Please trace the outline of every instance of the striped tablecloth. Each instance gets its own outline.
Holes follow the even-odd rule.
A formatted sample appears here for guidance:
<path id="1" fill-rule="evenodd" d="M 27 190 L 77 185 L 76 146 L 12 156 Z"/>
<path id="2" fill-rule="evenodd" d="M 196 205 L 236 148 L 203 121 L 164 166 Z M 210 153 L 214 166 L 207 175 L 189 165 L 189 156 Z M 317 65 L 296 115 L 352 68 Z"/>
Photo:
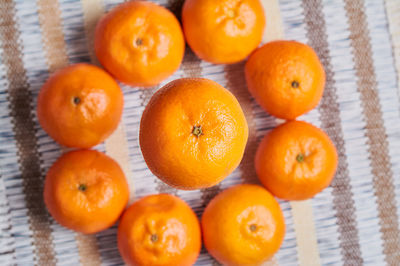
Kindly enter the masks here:
<path id="1" fill-rule="evenodd" d="M 400 0 L 263 0 L 267 21 L 264 42 L 276 39 L 292 39 L 311 44 L 321 58 L 327 72 L 327 83 L 323 98 L 318 108 L 300 118 L 326 130 L 336 145 L 340 156 L 337 174 L 331 186 L 311 200 L 299 202 L 280 201 L 286 219 L 287 231 L 284 244 L 268 265 L 400 265 L 400 241 L 399 226 L 400 204 L 400 108 L 399 100 L 400 68 Z M 96 62 L 93 52 L 93 29 L 99 17 L 121 0 L 0 0 L 0 265 L 100 265 L 123 265 L 116 246 L 116 226 L 95 235 L 81 235 L 61 227 L 47 214 L 42 197 L 43 179 L 48 168 L 65 150 L 48 137 L 38 124 L 35 109 L 38 90 L 51 73 L 69 64 L 80 62 Z M 243 107 L 250 129 L 250 137 L 243 161 L 238 169 L 219 185 L 209 189 L 193 191 L 179 191 L 167 186 L 154 177 L 144 163 L 138 143 L 138 132 L 140 117 L 146 103 L 157 88 L 142 90 L 122 85 L 126 102 L 122 122 L 118 129 L 107 141 L 95 148 L 106 152 L 121 164 L 129 180 L 132 201 L 149 194 L 163 192 L 176 194 L 189 203 L 200 217 L 206 203 L 219 191 L 234 184 L 245 182 L 257 183 L 253 162 L 254 152 L 261 137 L 279 122 L 264 112 L 254 101 L 247 91 L 243 73 L 243 63 L 231 65 L 215 65 L 201 61 L 188 48 L 181 68 L 161 85 L 176 78 L 202 76 L 217 81 L 235 94 Z M 183 0 L 156 1 L 172 10 L 178 17 Z M 202 249 L 197 265 L 213 265 L 217 263 Z"/>

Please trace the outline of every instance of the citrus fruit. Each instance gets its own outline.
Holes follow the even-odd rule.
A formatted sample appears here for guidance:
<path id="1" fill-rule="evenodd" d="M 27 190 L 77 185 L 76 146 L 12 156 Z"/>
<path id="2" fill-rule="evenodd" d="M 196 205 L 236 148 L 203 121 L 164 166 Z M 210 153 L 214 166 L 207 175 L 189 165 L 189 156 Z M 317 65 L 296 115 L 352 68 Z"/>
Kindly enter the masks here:
<path id="1" fill-rule="evenodd" d="M 337 167 L 338 157 L 335 146 L 327 135 L 321 130 L 308 123 L 299 121 L 290 121 L 279 126 L 268 133 L 264 138 L 258 148 L 255 159 L 255 165 L 258 176 L 263 185 L 273 194 L 281 199 L 290 200 L 304 200 L 312 197 L 330 184 L 334 176 Z"/>
<path id="2" fill-rule="evenodd" d="M 129 192 L 128 185 L 123 172 L 117 163 L 111 158 L 100 152 L 92 150 L 79 150 L 69 152 L 61 156 L 53 165 L 48 172 L 46 176 L 44 188 L 44 197 L 45 203 L 50 213 L 57 222 L 66 227 L 73 230 L 84 233 L 95 233 L 105 229 L 114 224 L 117 220 L 128 202 Z"/>
<path id="3" fill-rule="evenodd" d="M 204 60 L 218 64 L 228 64 L 238 62 L 246 58 L 261 42 L 265 25 L 265 20 L 263 8 L 261 2 L 257 0 L 186 0 L 182 10 L 182 22 L 185 36 L 189 45 L 197 56 Z"/>
<path id="4" fill-rule="evenodd" d="M 127 84 L 134 86 L 150 87 L 156 85 L 169 76 L 177 70 L 183 58 L 185 46 L 182 30 L 178 21 L 172 13 L 163 7 L 151 2 L 143 1 L 130 1 L 119 5 L 106 14 L 99 22 L 96 28 L 95 35 L 95 51 L 98 59 L 103 66 L 115 77 L 119 80 Z"/>
<path id="5" fill-rule="evenodd" d="M 143 113 L 140 126 L 140 132 L 139 136 L 141 149 L 145 160 L 150 170 L 158 177 L 166 183 L 177 188 L 188 190 L 209 187 L 218 183 L 233 171 L 241 161 L 248 137 L 248 127 L 242 110 L 236 98 L 227 90 L 216 82 L 201 78 L 185 78 L 172 81 L 156 92 L 150 100 Z"/>
<path id="6" fill-rule="evenodd" d="M 256 50 L 249 58 L 245 66 L 245 75 L 249 91 L 263 108 L 272 115 L 283 119 L 292 120 L 316 107 L 322 96 L 325 83 L 325 73 L 322 65 L 313 49 L 307 45 L 294 41 L 275 41 L 266 44 Z"/>
<path id="7" fill-rule="evenodd" d="M 195 214 L 187 204 L 182 200 L 175 196 L 167 194 L 159 194 L 144 197 L 133 204 L 126 210 L 121 219 L 118 229 L 118 247 L 123 258 L 128 265 L 166 265 L 193 265 L 199 254 L 201 247 L 201 234 L 199 222 Z"/>
<path id="8" fill-rule="evenodd" d="M 284 218 L 278 203 L 270 193 L 262 187 L 257 185 L 244 184 L 232 187 L 225 190 L 212 199 L 204 211 L 201 222 L 204 244 L 211 255 L 224 265 L 258 265 L 270 259 L 279 248 L 284 238 L 285 228 Z"/>
<path id="9" fill-rule="evenodd" d="M 37 115 L 40 123 L 44 130 L 55 140 L 60 144 L 68 147 L 87 148 L 94 146 L 105 140 L 118 126 L 122 114 L 123 106 L 123 95 L 121 90 L 113 78 L 100 68 L 92 65 L 82 63 L 73 65 L 60 70 L 50 77 L 42 87 L 39 93 L 37 105 Z"/>

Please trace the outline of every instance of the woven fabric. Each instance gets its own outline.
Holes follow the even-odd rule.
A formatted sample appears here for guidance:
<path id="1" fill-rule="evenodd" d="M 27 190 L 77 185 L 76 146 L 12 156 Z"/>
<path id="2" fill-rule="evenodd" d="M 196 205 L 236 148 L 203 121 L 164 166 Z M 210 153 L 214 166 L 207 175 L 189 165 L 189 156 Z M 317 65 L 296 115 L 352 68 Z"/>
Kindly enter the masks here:
<path id="1" fill-rule="evenodd" d="M 262 0 L 267 18 L 267 26 L 263 42 L 279 39 L 292 39 L 307 43 L 313 47 L 321 59 L 327 73 L 327 82 L 322 101 L 316 109 L 299 118 L 310 122 L 327 132 L 337 147 L 340 156 L 337 174 L 331 186 L 310 200 L 294 202 L 279 201 L 287 223 L 286 237 L 280 250 L 266 265 L 400 265 L 400 2 L 395 0 Z M 0 5 L 0 265 L 123 265 L 116 243 L 116 226 L 95 235 L 82 235 L 61 227 L 48 215 L 42 197 L 43 180 L 47 170 L 66 149 L 55 143 L 39 126 L 35 111 L 38 92 L 45 81 L 53 72 L 67 65 L 80 62 L 98 63 L 93 52 L 93 32 L 98 19 L 122 0 L 13 0 L 1 0 Z M 95 148 L 108 154 L 119 162 L 127 176 L 131 194 L 130 202 L 149 194 L 164 192 L 174 194 L 185 200 L 200 218 L 205 205 L 221 190 L 239 183 L 258 183 L 254 168 L 254 154 L 261 138 L 281 121 L 270 116 L 258 106 L 247 90 L 244 77 L 243 62 L 232 65 L 215 65 L 199 60 L 187 46 L 183 63 L 179 70 L 157 87 L 142 90 L 121 84 L 126 99 L 122 122 L 112 136 Z M 179 78 L 200 76 L 214 80 L 229 89 L 239 100 L 249 125 L 249 139 L 242 163 L 230 176 L 215 187 L 193 191 L 183 191 L 172 188 L 157 179 L 148 169 L 141 154 L 138 142 L 138 132 L 141 113 L 154 92 L 169 81 Z M 180 10 L 184 0 L 159 0 L 154 1 L 168 8 L 180 18 Z M 204 248 L 195 265 L 218 265 Z"/>

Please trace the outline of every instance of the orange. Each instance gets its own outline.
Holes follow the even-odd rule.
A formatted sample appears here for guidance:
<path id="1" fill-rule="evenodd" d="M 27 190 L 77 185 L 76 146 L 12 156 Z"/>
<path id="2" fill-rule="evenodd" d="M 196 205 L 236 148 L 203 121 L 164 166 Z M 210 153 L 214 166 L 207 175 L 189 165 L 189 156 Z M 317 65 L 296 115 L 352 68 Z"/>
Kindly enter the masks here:
<path id="1" fill-rule="evenodd" d="M 201 222 L 204 244 L 211 255 L 224 265 L 259 265 L 272 257 L 275 252 L 279 249 L 284 238 L 285 230 L 285 226 L 283 214 L 278 203 L 270 193 L 260 186 L 245 184 L 232 187 L 220 193 L 209 203 L 204 212 Z"/>
<path id="2" fill-rule="evenodd" d="M 160 194 L 147 196 L 139 200 L 129 207 L 122 217 L 121 221 L 118 228 L 118 247 L 123 258 L 128 265 L 141 265 L 145 266 L 150 265 L 156 266 L 183 265 L 193 265 L 199 254 L 201 247 L 201 234 L 199 222 L 195 214 L 187 204 L 182 200 L 175 196 L 167 194 Z"/>
<path id="3" fill-rule="evenodd" d="M 128 185 L 123 172 L 117 163 L 111 158 L 100 152 L 92 150 L 79 150 L 66 153 L 59 158 L 53 165 L 48 172 L 46 176 L 44 188 L 44 197 L 45 203 L 50 213 L 57 222 L 70 229 L 80 232 L 89 234 L 98 232 L 112 226 L 117 220 L 128 202 L 129 192 Z"/>
<path id="4" fill-rule="evenodd" d="M 188 43 L 196 55 L 202 59 L 217 64 L 228 64 L 238 62 L 246 58 L 261 42 L 265 25 L 265 20 L 263 8 L 261 2 L 257 0 L 186 0 L 183 7 L 182 14 L 182 22 L 185 36 Z"/>
<path id="5" fill-rule="evenodd" d="M 213 81 L 201 78 L 185 78 L 172 81 L 156 92 L 150 100 L 143 113 L 140 126 L 140 132 L 139 136 L 141 149 L 145 160 L 149 168 L 155 175 L 168 184 L 177 188 L 188 190 L 210 187 L 218 183 L 232 172 L 238 165 L 242 159 L 248 136 L 248 126 L 242 110 L 236 98 L 225 88 Z"/>
<path id="6" fill-rule="evenodd" d="M 124 83 L 134 86 L 150 87 L 156 85 L 176 71 L 181 63 L 184 54 L 185 44 L 182 30 L 178 21 L 172 13 L 163 7 L 151 2 L 141 1 L 131 1 L 119 5 L 106 14 L 98 23 L 95 34 L 95 50 L 97 57 L 100 62 L 111 74 Z"/>
<path id="7" fill-rule="evenodd" d="M 38 97 L 37 110 L 37 115 L 40 123 L 44 130 L 55 140 L 60 144 L 68 147 L 87 148 L 97 145 L 106 139 L 117 127 L 121 118 L 123 107 L 123 95 L 121 90 L 113 78 L 100 68 L 92 65 L 82 63 L 67 67 L 57 72 L 48 79 L 41 89 Z"/>
<path id="8" fill-rule="evenodd" d="M 283 124 L 274 129 L 267 134 L 262 141 L 256 153 L 255 162 L 256 171 L 261 182 L 270 192 L 281 199 L 290 200 L 304 200 L 312 197 L 330 184 L 334 176 L 337 167 L 338 157 L 335 146 L 327 135 L 321 130 L 308 123 L 299 121 L 291 121 Z"/>
<path id="9" fill-rule="evenodd" d="M 292 120 L 316 107 L 322 96 L 325 84 L 325 73 L 322 65 L 313 49 L 307 45 L 294 41 L 275 41 L 266 44 L 254 52 L 249 58 L 245 66 L 245 74 L 248 87 L 249 90 L 256 100 L 266 111 L 272 115 L 283 119 Z"/>

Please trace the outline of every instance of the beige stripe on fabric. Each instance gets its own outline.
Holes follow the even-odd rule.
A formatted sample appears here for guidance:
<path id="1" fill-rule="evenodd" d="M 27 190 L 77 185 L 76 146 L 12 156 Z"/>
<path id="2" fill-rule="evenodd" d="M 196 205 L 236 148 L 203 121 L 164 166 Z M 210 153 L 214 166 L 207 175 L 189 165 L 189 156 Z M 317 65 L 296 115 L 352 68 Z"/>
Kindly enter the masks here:
<path id="1" fill-rule="evenodd" d="M 378 213 L 380 220 L 381 231 L 383 240 L 383 251 L 385 255 L 385 259 L 388 265 L 398 265 L 400 262 L 400 243 L 399 218 L 397 213 L 395 189 L 393 181 L 393 173 L 391 169 L 391 165 L 387 137 L 382 115 L 381 105 L 379 101 L 378 88 L 373 62 L 372 53 L 366 14 L 365 13 L 364 2 L 360 0 L 344 0 L 346 13 L 349 23 L 351 45 L 353 49 L 354 62 L 357 78 L 357 86 L 360 93 L 361 103 L 366 124 L 365 133 L 367 138 L 368 150 L 371 158 L 370 163 L 374 177 L 373 180 L 378 209 Z"/>
<path id="2" fill-rule="evenodd" d="M 126 176 L 130 191 L 129 204 L 131 204 L 134 200 L 134 192 L 135 194 L 134 179 L 130 160 L 128 144 L 126 136 L 125 127 L 123 119 L 121 121 L 118 127 L 109 138 L 105 139 L 105 147 L 106 153 L 119 163 Z M 83 12 L 86 36 L 89 54 L 90 54 L 92 63 L 96 64 L 100 66 L 94 52 L 94 33 L 97 22 L 104 13 L 104 4 L 102 0 L 81 0 Z"/>
<path id="3" fill-rule="evenodd" d="M 337 91 L 332 67 L 326 32 L 325 20 L 323 15 L 322 4 L 322 0 L 303 0 L 304 14 L 306 24 L 307 36 L 310 44 L 315 50 L 324 66 L 326 74 L 326 84 L 323 97 L 318 108 L 321 119 L 321 127 L 330 137 L 337 149 L 339 157 L 338 167 L 336 175 L 331 185 L 333 198 L 333 207 L 336 213 L 342 259 L 345 265 L 363 265 L 363 259 L 361 255 L 353 196 L 351 187 L 342 128 L 339 106 L 337 96 Z"/>
<path id="4" fill-rule="evenodd" d="M 397 86 L 399 96 L 400 94 L 400 5 L 398 0 L 385 0 L 385 6 L 388 22 L 388 26 L 390 31 L 395 63 L 397 74 Z"/>
<path id="5" fill-rule="evenodd" d="M 312 210 L 312 204 L 310 199 L 305 201 L 293 201 L 289 204 L 291 204 L 293 219 L 294 227 L 296 235 L 299 265 L 312 266 L 321 265 L 318 248 L 313 245 L 317 245 L 317 240 L 315 230 L 314 218 Z"/>
<path id="6" fill-rule="evenodd" d="M 61 13 L 58 1 L 50 0 L 38 0 L 37 5 L 38 5 L 39 21 L 42 32 L 42 36 L 47 64 L 48 64 L 49 72 L 52 73 L 68 65 L 69 62 L 63 32 L 61 18 Z M 81 265 L 99 265 L 101 262 L 96 241 L 96 237 L 93 235 L 85 235 L 77 233 L 75 237 L 77 244 Z M 69 149 L 62 147 L 61 148 L 63 152 L 67 152 Z"/>
<path id="7" fill-rule="evenodd" d="M 45 51 L 46 60 L 48 65 L 49 72 L 52 73 L 68 65 L 68 60 L 62 27 L 61 20 L 61 13 L 58 1 L 48 0 L 37 0 L 38 12 L 38 16 L 40 25 L 42 32 L 42 39 Z"/>
<path id="8" fill-rule="evenodd" d="M 78 233 L 77 233 L 75 237 L 79 254 L 79 258 L 81 265 L 86 266 L 94 266 L 101 265 L 101 261 L 99 252 L 98 248 L 97 239 L 95 235 L 86 235 Z"/>
<path id="9" fill-rule="evenodd" d="M 314 266 L 321 265 L 318 246 L 315 226 L 312 205 L 310 199 L 305 201 L 291 201 L 290 203 L 294 228 L 296 237 L 297 249 L 298 262 L 300 266 Z"/>
<path id="10" fill-rule="evenodd" d="M 264 33 L 263 39 L 263 43 L 275 40 L 284 39 L 284 32 L 282 20 L 280 11 L 279 2 L 278 0 L 261 0 L 261 1 L 263 5 L 266 18 L 266 27 Z"/>
<path id="11" fill-rule="evenodd" d="M 113 133 L 110 137 L 105 140 L 105 150 L 108 155 L 118 162 L 125 174 L 128 184 L 130 193 L 129 198 L 129 204 L 133 203 L 135 196 L 135 192 L 134 179 L 132 169 L 130 162 L 129 152 L 128 147 L 128 142 L 126 137 L 125 126 L 122 118 L 121 121 L 117 129 Z"/>
<path id="12" fill-rule="evenodd" d="M 22 49 L 20 41 L 20 33 L 15 20 L 16 10 L 14 2 L 10 0 L 0 1 L 0 36 L 3 53 L 1 57 L 5 68 L 7 82 L 8 100 L 13 127 L 15 141 L 18 151 L 17 155 L 27 210 L 30 232 L 32 233 L 33 249 L 35 253 L 35 259 L 34 263 L 40 265 L 54 265 L 56 261 L 48 214 L 45 206 L 42 192 L 43 186 L 43 179 L 42 170 L 40 164 L 40 155 L 38 151 L 35 126 L 33 120 L 32 112 L 33 106 L 32 107 L 33 98 L 30 92 L 26 72 L 22 58 Z"/>
<path id="13" fill-rule="evenodd" d="M 103 0 L 81 0 L 83 13 L 84 13 L 84 21 L 85 33 L 89 52 L 92 63 L 97 64 L 95 65 L 100 65 L 95 54 L 94 49 L 94 39 L 95 29 L 98 21 L 105 12 Z"/>
<path id="14" fill-rule="evenodd" d="M 296 236 L 297 250 L 298 261 L 300 266 L 321 265 L 314 221 L 313 218 L 311 200 L 305 201 L 290 202 L 294 228 Z M 267 21 L 264 35 L 263 42 L 267 42 L 277 40 L 284 39 L 284 30 L 278 0 L 262 0 Z M 286 122 L 284 120 L 276 119 L 276 125 Z"/>

